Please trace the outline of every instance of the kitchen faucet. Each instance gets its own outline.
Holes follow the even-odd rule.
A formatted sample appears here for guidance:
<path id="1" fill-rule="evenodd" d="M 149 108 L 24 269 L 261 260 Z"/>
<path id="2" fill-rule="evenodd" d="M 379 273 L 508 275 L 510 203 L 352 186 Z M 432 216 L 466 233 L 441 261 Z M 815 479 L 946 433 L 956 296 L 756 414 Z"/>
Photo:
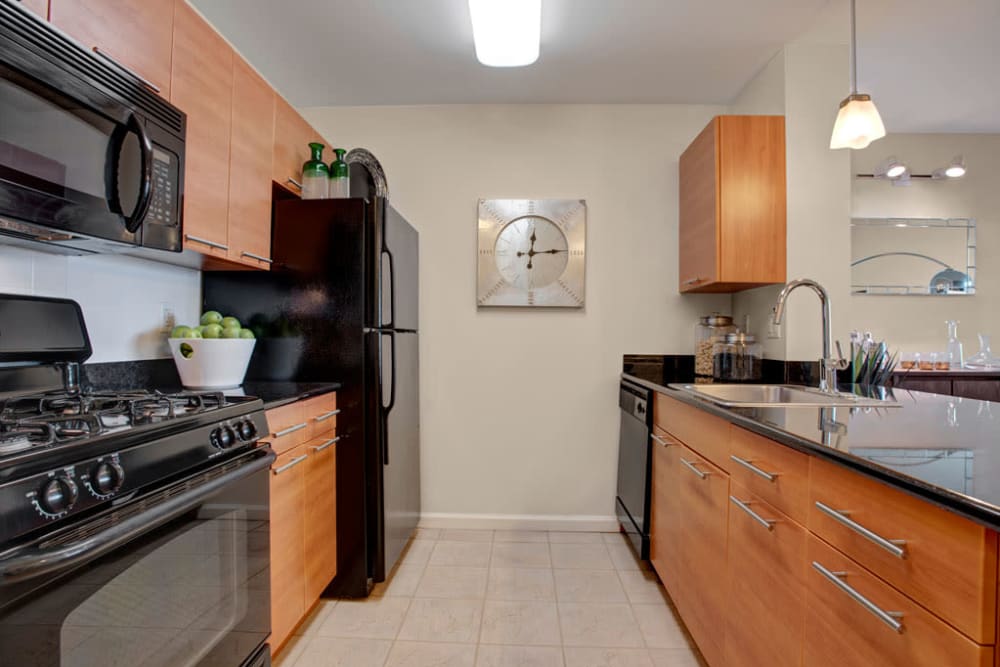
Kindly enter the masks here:
<path id="1" fill-rule="evenodd" d="M 819 283 L 809 279 L 798 279 L 787 283 L 782 290 L 773 311 L 773 321 L 775 325 L 780 325 L 783 318 L 786 300 L 790 293 L 799 287 L 810 287 L 818 296 L 821 302 L 822 314 L 822 357 L 820 361 L 821 371 L 819 389 L 824 392 L 831 393 L 837 393 L 837 371 L 847 368 L 848 363 L 843 357 L 839 342 L 837 342 L 837 358 L 832 357 L 831 346 L 831 311 L 828 293 Z"/>

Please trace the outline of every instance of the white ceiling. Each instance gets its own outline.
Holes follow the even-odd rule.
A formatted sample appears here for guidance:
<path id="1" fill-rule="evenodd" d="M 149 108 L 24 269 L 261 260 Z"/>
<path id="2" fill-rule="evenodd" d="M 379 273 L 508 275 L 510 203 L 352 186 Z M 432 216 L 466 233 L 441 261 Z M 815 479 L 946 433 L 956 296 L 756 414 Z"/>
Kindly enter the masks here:
<path id="1" fill-rule="evenodd" d="M 543 0 L 541 59 L 527 68 L 499 69 L 483 67 L 475 60 L 467 0 L 191 0 L 295 106 L 481 103 L 728 103 L 783 45 L 792 41 L 847 43 L 847 0 Z M 1000 132 L 1000 0 L 862 0 L 858 1 L 860 89 L 873 95 L 890 132 Z"/>
<path id="2" fill-rule="evenodd" d="M 782 46 L 809 25 L 827 0 L 543 0 L 541 56 L 534 66 L 500 70 L 481 66 L 475 58 L 467 0 L 193 0 L 195 5 L 295 106 L 478 103 L 727 103 Z"/>

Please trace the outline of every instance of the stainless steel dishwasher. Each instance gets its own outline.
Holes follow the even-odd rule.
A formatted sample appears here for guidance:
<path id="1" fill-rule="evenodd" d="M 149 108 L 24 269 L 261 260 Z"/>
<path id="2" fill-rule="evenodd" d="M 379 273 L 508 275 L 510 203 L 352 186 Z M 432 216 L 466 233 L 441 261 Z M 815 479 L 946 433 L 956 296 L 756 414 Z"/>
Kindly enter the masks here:
<path id="1" fill-rule="evenodd" d="M 649 559 L 650 456 L 650 435 L 651 431 L 652 391 L 622 378 L 620 383 L 619 404 L 621 412 L 616 507 L 616 513 L 621 530 L 629 539 L 640 559 Z"/>

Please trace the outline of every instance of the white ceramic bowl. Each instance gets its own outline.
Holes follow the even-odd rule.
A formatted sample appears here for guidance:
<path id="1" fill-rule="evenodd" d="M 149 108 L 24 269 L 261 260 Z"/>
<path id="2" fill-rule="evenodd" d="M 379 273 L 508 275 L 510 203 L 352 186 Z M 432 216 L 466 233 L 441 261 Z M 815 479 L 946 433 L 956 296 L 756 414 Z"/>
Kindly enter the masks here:
<path id="1" fill-rule="evenodd" d="M 256 341 L 255 339 L 182 339 L 170 338 L 168 342 L 183 386 L 190 389 L 227 389 L 242 385 Z"/>

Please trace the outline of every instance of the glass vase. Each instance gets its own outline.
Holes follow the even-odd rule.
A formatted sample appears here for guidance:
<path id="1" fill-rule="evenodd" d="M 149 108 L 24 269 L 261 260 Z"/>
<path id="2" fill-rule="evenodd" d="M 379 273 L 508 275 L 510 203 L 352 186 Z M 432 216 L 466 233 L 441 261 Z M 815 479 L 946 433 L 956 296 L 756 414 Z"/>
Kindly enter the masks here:
<path id="1" fill-rule="evenodd" d="M 328 197 L 328 191 L 329 171 L 322 158 L 324 145 L 320 143 L 309 143 L 312 158 L 305 162 L 302 169 L 302 199 L 324 199 Z"/>

